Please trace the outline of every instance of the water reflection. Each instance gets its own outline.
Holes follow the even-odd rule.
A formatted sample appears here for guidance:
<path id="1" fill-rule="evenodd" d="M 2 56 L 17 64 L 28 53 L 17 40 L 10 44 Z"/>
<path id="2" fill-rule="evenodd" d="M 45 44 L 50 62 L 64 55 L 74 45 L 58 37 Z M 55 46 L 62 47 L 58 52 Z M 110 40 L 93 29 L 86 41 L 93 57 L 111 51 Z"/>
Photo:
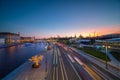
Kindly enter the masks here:
<path id="1" fill-rule="evenodd" d="M 16 47 L 14 46 L 10 46 L 12 47 L 7 48 L 7 50 L 11 56 L 13 54 Z"/>
<path id="2" fill-rule="evenodd" d="M 45 50 L 45 43 L 38 43 L 36 44 L 31 44 L 27 46 L 25 44 L 14 46 L 8 48 L 4 48 L 0 49 L 0 79 L 7 74 L 17 67 L 23 63 L 28 60 L 28 58 L 32 57 L 34 55 L 41 53 Z"/>

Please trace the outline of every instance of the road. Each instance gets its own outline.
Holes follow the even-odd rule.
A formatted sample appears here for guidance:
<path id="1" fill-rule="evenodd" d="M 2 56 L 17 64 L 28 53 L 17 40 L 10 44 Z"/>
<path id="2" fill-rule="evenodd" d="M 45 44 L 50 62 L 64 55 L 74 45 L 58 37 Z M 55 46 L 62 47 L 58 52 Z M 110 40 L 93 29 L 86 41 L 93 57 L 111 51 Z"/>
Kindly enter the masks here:
<path id="1" fill-rule="evenodd" d="M 67 47 L 67 49 L 66 50 L 70 52 L 72 55 L 73 56 L 77 57 L 77 59 L 81 61 L 83 67 L 94 79 L 99 80 L 118 80 L 120 79 L 116 76 L 115 76 L 109 72 L 102 68 L 98 65 L 96 65 L 94 59 L 93 61 L 86 58 L 82 56 L 73 50 Z M 102 65 L 102 64 L 101 63 L 101 65 Z M 92 71 L 92 72 L 91 73 L 91 71 Z"/>
<path id="2" fill-rule="evenodd" d="M 62 47 L 58 45 L 55 45 L 54 48 L 53 60 L 51 69 L 50 76 L 49 80 L 94 80 L 92 76 L 89 74 L 88 73 L 86 70 L 85 71 L 81 65 L 79 65 L 79 64 L 71 55 L 70 53 L 69 55 L 69 51 L 67 51 Z"/>
<path id="3" fill-rule="evenodd" d="M 119 80 L 119 78 L 110 73 L 94 63 L 95 62 L 91 61 L 88 59 L 82 56 L 70 48 L 65 45 L 58 43 L 60 44 L 56 44 L 56 46 L 54 48 L 54 56 L 52 65 L 51 76 L 50 80 Z"/>
<path id="4" fill-rule="evenodd" d="M 101 61 L 96 61 L 93 57 L 87 56 L 87 54 L 81 51 L 79 52 L 81 53 L 76 52 L 76 50 L 74 51 L 75 50 L 71 50 L 72 54 L 76 55 L 81 61 L 82 59 L 82 62 L 86 64 L 90 69 L 91 67 L 91 71 L 92 69 L 93 71 L 104 79 L 107 80 L 120 80 L 119 73 L 119 69 L 117 72 L 115 68 L 109 65 L 109 69 L 107 69 L 105 68 L 105 64 L 101 63 Z"/>

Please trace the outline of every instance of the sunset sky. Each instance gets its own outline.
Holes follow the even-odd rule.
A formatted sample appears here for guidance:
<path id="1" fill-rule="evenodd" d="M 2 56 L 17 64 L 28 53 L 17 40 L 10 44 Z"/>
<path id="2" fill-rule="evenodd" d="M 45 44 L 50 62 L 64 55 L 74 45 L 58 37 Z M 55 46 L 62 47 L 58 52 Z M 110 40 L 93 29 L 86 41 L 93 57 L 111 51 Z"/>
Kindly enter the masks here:
<path id="1" fill-rule="evenodd" d="M 16 33 L 20 32 L 22 36 L 34 36 L 38 38 L 50 37 L 54 37 L 58 35 L 61 36 L 73 36 L 76 34 L 78 37 L 80 33 L 81 34 L 84 36 L 88 36 L 90 34 L 92 35 L 95 31 L 96 33 L 96 34 L 100 35 L 112 33 L 120 33 L 120 0 L 75 0 L 66 0 L 68 1 L 62 0 L 61 1 L 55 0 L 10 0 L 0 0 L 0 32 L 12 32 Z"/>

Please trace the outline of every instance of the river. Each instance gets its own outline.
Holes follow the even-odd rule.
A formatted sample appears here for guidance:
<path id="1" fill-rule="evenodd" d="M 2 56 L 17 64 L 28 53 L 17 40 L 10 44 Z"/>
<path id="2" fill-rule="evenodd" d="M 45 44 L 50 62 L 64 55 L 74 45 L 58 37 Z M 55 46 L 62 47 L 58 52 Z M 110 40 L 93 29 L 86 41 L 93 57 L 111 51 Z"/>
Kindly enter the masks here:
<path id="1" fill-rule="evenodd" d="M 19 45 L 6 48 L 1 48 L 0 51 L 0 79 L 4 77 L 12 71 L 22 64 L 26 61 L 33 56 L 37 54 L 41 54 L 40 53 L 42 54 L 45 50 L 46 43 L 26 43 L 28 44 L 23 44 Z"/>

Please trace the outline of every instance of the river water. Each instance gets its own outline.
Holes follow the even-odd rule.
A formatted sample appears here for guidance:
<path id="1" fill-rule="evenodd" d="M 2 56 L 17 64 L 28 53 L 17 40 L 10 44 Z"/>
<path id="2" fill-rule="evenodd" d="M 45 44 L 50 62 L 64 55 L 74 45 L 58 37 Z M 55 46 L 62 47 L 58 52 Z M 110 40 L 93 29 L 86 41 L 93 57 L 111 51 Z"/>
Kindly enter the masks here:
<path id="1" fill-rule="evenodd" d="M 28 44 L 23 44 L 19 45 L 6 48 L 1 48 L 0 51 L 0 79 L 4 77 L 12 71 L 22 64 L 26 61 L 33 56 L 37 54 L 41 54 L 40 53 L 42 54 L 45 50 L 46 43 L 26 43 Z"/>

